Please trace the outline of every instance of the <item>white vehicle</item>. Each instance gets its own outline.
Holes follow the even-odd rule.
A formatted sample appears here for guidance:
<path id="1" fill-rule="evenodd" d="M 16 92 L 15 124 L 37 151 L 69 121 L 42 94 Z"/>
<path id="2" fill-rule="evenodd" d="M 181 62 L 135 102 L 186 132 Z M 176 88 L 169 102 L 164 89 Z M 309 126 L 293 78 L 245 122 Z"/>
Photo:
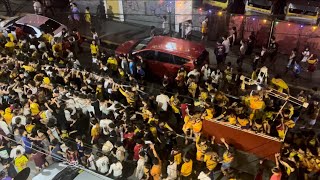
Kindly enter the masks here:
<path id="1" fill-rule="evenodd" d="M 85 170 L 74 166 L 70 166 L 62 163 L 55 163 L 44 169 L 40 171 L 40 173 L 33 177 L 32 180 L 112 180 L 112 179 L 102 175 L 96 173 L 90 170 L 86 169 Z"/>
<path id="2" fill-rule="evenodd" d="M 44 31 L 49 33 L 53 33 L 55 37 L 57 37 L 61 36 L 62 30 L 63 28 L 67 29 L 68 28 L 64 25 L 50 18 L 44 16 L 33 14 L 25 14 L 27 15 L 16 17 L 18 16 L 7 18 L 1 18 L 0 23 L 0 29 L 5 30 L 3 31 L 12 32 L 15 36 L 15 31 L 18 27 L 22 29 L 25 34 L 31 35 L 29 34 L 35 35 L 38 39 L 41 35 L 41 30 L 45 30 Z"/>

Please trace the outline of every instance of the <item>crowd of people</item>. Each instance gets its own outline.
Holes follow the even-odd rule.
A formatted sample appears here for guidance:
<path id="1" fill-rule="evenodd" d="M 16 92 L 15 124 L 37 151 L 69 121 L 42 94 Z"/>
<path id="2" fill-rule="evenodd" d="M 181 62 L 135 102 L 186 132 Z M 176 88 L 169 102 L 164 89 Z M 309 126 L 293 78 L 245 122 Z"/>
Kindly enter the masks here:
<path id="1" fill-rule="evenodd" d="M 208 63 L 189 72 L 182 66 L 172 82 L 165 74 L 158 90 L 150 89 L 147 82 L 149 72 L 142 57 L 131 54 L 116 56 L 102 49 L 95 29 L 91 29 L 93 37 L 90 47 L 92 62 L 88 64 L 78 62 L 78 58 L 83 52 L 83 39 L 77 29 L 70 31 L 64 29 L 60 38 L 44 31 L 39 39 L 16 29 L 16 33 L 2 32 L 0 40 L 1 48 L 0 75 L 1 91 L 0 152 L 1 162 L 5 168 L 1 176 L 14 178 L 17 173 L 26 168 L 29 161 L 33 161 L 39 171 L 52 163 L 66 162 L 72 166 L 82 166 L 95 172 L 117 179 L 127 179 L 126 162 L 130 162 L 136 165 L 132 177 L 139 179 L 213 179 L 216 173 L 220 172 L 229 179 L 237 179 L 237 175 L 231 166 L 235 158 L 235 149 L 224 138 L 218 139 L 224 145 L 224 153 L 218 153 L 215 137 L 208 137 L 202 133 L 204 120 L 217 121 L 237 126 L 243 130 L 266 134 L 283 140 L 298 120 L 306 122 L 304 128 L 312 129 L 319 115 L 320 105 L 303 91 L 296 98 L 303 102 L 311 102 L 306 110 L 300 104 L 288 102 L 283 106 L 285 100 L 272 97 L 268 88 L 251 94 L 241 88 L 243 83 L 241 71 L 233 71 L 231 63 L 227 62 L 226 68 L 212 69 Z M 311 178 L 319 175 L 319 156 L 316 152 L 319 148 L 318 137 L 311 130 L 308 135 L 296 134 L 286 141 L 281 156 L 277 154 L 276 159 L 279 160 L 271 178 L 294 174 L 300 168 L 300 173 Z M 235 28 L 231 35 L 224 37 L 224 41 L 219 43 L 215 51 L 218 64 L 224 64 L 229 51 L 229 46 L 234 44 L 237 37 Z M 280 76 L 276 76 L 269 85 L 280 91 L 285 90 L 289 93 L 289 87 L 279 85 L 282 80 Z M 241 54 L 237 65 L 242 64 L 241 60 L 243 55 L 252 53 L 246 48 L 240 47 Z M 256 80 L 259 66 L 255 65 L 255 73 L 251 78 Z M 275 41 L 271 48 L 277 49 Z M 228 95 L 229 94 L 242 97 L 235 98 Z M 308 140 L 303 140 L 306 135 Z M 294 159 L 295 165 L 291 164 Z"/>

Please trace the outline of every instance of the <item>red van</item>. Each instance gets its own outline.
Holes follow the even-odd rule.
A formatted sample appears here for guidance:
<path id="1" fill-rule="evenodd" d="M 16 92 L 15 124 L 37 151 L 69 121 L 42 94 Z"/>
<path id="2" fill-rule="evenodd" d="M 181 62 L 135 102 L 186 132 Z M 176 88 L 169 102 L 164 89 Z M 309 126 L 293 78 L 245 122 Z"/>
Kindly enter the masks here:
<path id="1" fill-rule="evenodd" d="M 183 65 L 187 71 L 194 69 L 197 65 L 200 66 L 209 60 L 208 54 L 209 54 L 206 50 L 204 45 L 197 43 L 180 39 L 170 37 L 166 36 L 156 36 L 151 38 L 151 37 L 140 40 L 134 40 L 128 41 L 120 45 L 116 50 L 116 55 L 126 54 L 130 53 L 141 56 L 147 64 L 147 68 L 148 72 L 152 72 L 156 77 L 162 77 L 165 73 L 170 79 L 175 78 L 178 70 Z"/>

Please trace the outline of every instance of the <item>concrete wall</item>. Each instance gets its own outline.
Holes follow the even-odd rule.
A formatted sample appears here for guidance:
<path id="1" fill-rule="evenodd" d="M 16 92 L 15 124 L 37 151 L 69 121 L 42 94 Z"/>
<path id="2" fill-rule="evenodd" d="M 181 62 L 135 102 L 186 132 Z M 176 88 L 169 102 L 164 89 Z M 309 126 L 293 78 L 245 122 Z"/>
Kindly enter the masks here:
<path id="1" fill-rule="evenodd" d="M 170 6 L 171 8 L 171 12 L 174 12 L 174 4 L 172 0 L 172 3 L 164 0 L 157 0 L 159 1 L 151 0 L 122 0 L 123 2 L 123 9 L 125 16 L 125 21 L 144 25 L 149 26 L 154 26 L 161 29 L 162 21 L 161 17 L 165 14 L 168 18 L 169 16 L 167 11 L 167 7 Z M 174 28 L 174 16 L 173 14 L 171 20 L 172 28 Z"/>

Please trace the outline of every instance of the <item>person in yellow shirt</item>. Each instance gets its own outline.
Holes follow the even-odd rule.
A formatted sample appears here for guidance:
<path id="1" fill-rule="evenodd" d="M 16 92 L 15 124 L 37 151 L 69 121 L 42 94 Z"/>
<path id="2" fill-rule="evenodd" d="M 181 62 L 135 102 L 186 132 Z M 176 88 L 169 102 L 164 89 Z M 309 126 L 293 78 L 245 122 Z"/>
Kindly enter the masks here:
<path id="1" fill-rule="evenodd" d="M 218 160 L 219 158 L 217 153 L 213 152 L 214 151 L 210 148 L 208 148 L 204 156 L 204 161 L 206 164 L 207 169 L 211 171 L 213 171 L 217 166 L 219 162 Z"/>
<path id="2" fill-rule="evenodd" d="M 295 126 L 295 122 L 290 118 L 290 113 L 292 112 L 288 109 L 285 109 L 281 115 L 283 116 L 283 120 L 285 125 L 289 128 L 291 129 L 292 128 Z"/>
<path id="3" fill-rule="evenodd" d="M 187 114 L 184 118 L 184 124 L 182 129 L 184 133 L 186 136 L 190 136 L 191 133 L 192 135 L 192 132 L 191 132 L 194 121 L 195 121 L 190 114 L 190 112 L 188 116 Z"/>
<path id="4" fill-rule="evenodd" d="M 154 157 L 155 157 L 152 162 L 153 164 L 153 165 L 150 171 L 150 175 L 152 176 L 153 180 L 160 180 L 161 178 L 162 172 L 161 168 L 162 164 L 161 160 L 158 155 L 155 149 L 153 144 L 151 144 L 149 145 L 151 150 L 152 150 Z"/>
<path id="5" fill-rule="evenodd" d="M 5 45 L 6 50 L 10 53 L 13 53 L 14 50 L 16 45 L 15 44 L 14 42 L 9 39 L 11 38 L 7 38 L 7 41 Z"/>
<path id="6" fill-rule="evenodd" d="M 26 122 L 25 128 L 28 134 L 29 133 L 30 134 L 35 126 L 35 124 L 33 124 L 31 119 L 27 119 Z"/>
<path id="7" fill-rule="evenodd" d="M 60 57 L 62 52 L 62 43 L 55 42 L 52 46 L 52 51 L 54 56 L 56 57 Z"/>
<path id="8" fill-rule="evenodd" d="M 310 74 L 311 78 L 312 77 L 312 73 L 317 69 L 318 60 L 319 61 L 316 54 L 312 54 L 308 59 L 307 61 L 308 65 L 308 68 L 307 69 Z"/>
<path id="9" fill-rule="evenodd" d="M 120 74 L 118 74 L 121 80 L 124 81 L 125 81 L 126 77 L 126 74 L 124 70 L 120 67 L 118 67 L 118 73 Z"/>
<path id="10" fill-rule="evenodd" d="M 183 180 L 190 180 L 191 178 L 192 173 L 193 169 L 193 162 L 190 158 L 186 156 L 185 158 L 184 156 L 184 162 L 181 167 L 181 172 L 180 170 L 181 178 Z"/>
<path id="11" fill-rule="evenodd" d="M 158 135 L 157 137 L 157 124 L 153 121 L 149 123 L 150 128 L 149 129 L 155 140 L 156 138 L 157 140 Z"/>
<path id="12" fill-rule="evenodd" d="M 95 55 L 93 54 L 98 55 L 99 51 L 99 49 L 98 45 L 97 45 L 95 40 L 94 39 L 90 45 L 91 54 L 93 55 Z"/>
<path id="13" fill-rule="evenodd" d="M 3 116 L 3 118 L 8 125 L 11 125 L 11 123 L 13 116 L 12 112 L 10 107 L 9 107 L 5 109 Z"/>
<path id="14" fill-rule="evenodd" d="M 171 152 L 172 157 L 173 155 L 174 161 L 178 166 L 182 163 L 182 154 L 180 150 L 177 146 L 174 146 Z"/>
<path id="15" fill-rule="evenodd" d="M 227 174 L 228 169 L 229 170 L 234 159 L 233 153 L 233 149 L 228 145 L 224 138 L 221 138 L 220 140 L 225 146 L 227 150 L 223 153 L 222 161 L 221 170 L 224 175 Z"/>
<path id="16" fill-rule="evenodd" d="M 196 155 L 196 159 L 199 161 L 204 161 L 204 157 L 205 153 L 208 148 L 207 143 L 206 145 L 206 141 L 205 139 L 201 139 L 201 137 L 199 134 L 196 138 L 196 148 L 197 150 Z"/>
<path id="17" fill-rule="evenodd" d="M 206 101 L 208 97 L 208 91 L 204 88 L 206 87 L 199 86 L 199 92 L 200 92 L 198 97 L 199 101 L 201 101 L 206 102 Z"/>
<path id="18" fill-rule="evenodd" d="M 114 72 L 116 72 L 118 68 L 118 63 L 117 59 L 113 56 L 110 56 L 107 61 L 107 67 L 113 71 Z"/>
<path id="19" fill-rule="evenodd" d="M 213 105 L 211 105 L 211 103 L 205 106 L 207 107 L 204 114 L 204 119 L 207 120 L 212 120 L 214 118 L 215 112 Z"/>
<path id="20" fill-rule="evenodd" d="M 27 167 L 28 159 L 25 155 L 23 155 L 19 149 L 16 152 L 17 157 L 14 159 L 14 163 L 18 171 L 19 172 L 23 170 L 23 169 Z"/>
<path id="21" fill-rule="evenodd" d="M 134 93 L 136 90 L 135 86 L 134 88 L 133 86 L 131 90 L 133 91 L 124 90 L 123 86 L 120 86 L 119 89 L 120 93 L 124 96 L 126 97 L 127 102 L 130 106 L 135 107 L 135 93 Z"/>
<path id="22" fill-rule="evenodd" d="M 246 115 L 242 114 L 240 114 L 239 116 L 238 114 L 237 121 L 239 125 L 242 129 L 249 129 L 250 127 L 250 122 L 247 118 Z"/>
<path id="23" fill-rule="evenodd" d="M 100 133 L 100 127 L 99 123 L 95 118 L 91 123 L 92 126 L 91 131 L 91 144 L 92 144 L 96 143 L 99 137 Z"/>
<path id="24" fill-rule="evenodd" d="M 48 85 L 52 84 L 51 83 L 50 78 L 48 77 L 43 77 L 43 84 Z"/>
<path id="25" fill-rule="evenodd" d="M 152 168 L 151 169 L 150 173 L 153 179 L 154 180 L 160 180 L 161 178 L 161 173 L 162 175 L 161 168 L 161 163 L 159 159 L 158 158 L 154 158 L 152 162 L 153 164 Z"/>
<path id="26" fill-rule="evenodd" d="M 276 87 L 276 89 L 277 87 L 279 92 L 283 92 L 285 90 L 287 94 L 291 94 L 289 92 L 289 87 L 286 82 L 283 79 L 282 80 L 280 75 L 276 75 L 276 77 L 272 78 L 271 81 L 272 85 Z"/>
<path id="27" fill-rule="evenodd" d="M 193 98 L 195 98 L 196 92 L 198 85 L 193 81 L 191 81 L 188 86 L 188 91 L 192 97 Z"/>
<path id="28" fill-rule="evenodd" d="M 51 43 L 53 41 L 54 37 L 54 33 L 52 32 L 50 33 L 48 33 L 48 42 Z"/>
<path id="29" fill-rule="evenodd" d="M 200 117 L 196 117 L 196 120 L 194 122 L 192 126 L 192 130 L 195 136 L 197 135 L 201 132 L 202 128 L 202 121 Z"/>
<path id="30" fill-rule="evenodd" d="M 232 125 L 236 125 L 237 123 L 237 118 L 234 110 L 228 110 L 227 113 L 227 117 L 226 115 L 227 121 L 228 123 Z"/>
<path id="31" fill-rule="evenodd" d="M 141 109 L 141 114 L 144 121 L 148 121 L 152 116 L 152 114 L 150 110 L 149 111 L 149 107 L 146 101 L 142 101 L 143 107 Z"/>
<path id="32" fill-rule="evenodd" d="M 153 114 L 151 113 L 148 121 L 147 122 L 148 124 L 155 123 L 157 126 L 159 121 L 159 116 L 157 114 Z"/>
<path id="33" fill-rule="evenodd" d="M 180 117 L 180 111 L 178 107 L 179 103 L 180 102 L 178 98 L 179 94 L 180 93 L 176 93 L 172 96 L 171 97 L 169 103 L 172 108 L 172 109 L 175 114 L 179 114 Z"/>
<path id="34" fill-rule="evenodd" d="M 202 35 L 201 40 L 206 40 L 208 28 L 208 17 L 207 17 L 202 21 L 201 26 L 201 31 Z"/>
<path id="35" fill-rule="evenodd" d="M 29 65 L 23 65 L 22 68 L 29 73 L 32 72 L 36 71 L 35 70 L 34 67 L 33 67 Z"/>
<path id="36" fill-rule="evenodd" d="M 32 116 L 36 116 L 40 113 L 40 109 L 39 109 L 40 107 L 38 103 L 37 104 L 37 100 L 35 96 L 32 96 L 29 101 L 30 105 L 30 109 L 31 113 Z"/>
<path id="37" fill-rule="evenodd" d="M 169 124 L 163 121 L 160 121 L 158 125 L 158 127 L 160 130 L 169 131 L 173 132 L 173 129 L 168 125 Z"/>
<path id="38" fill-rule="evenodd" d="M 9 34 L 8 32 L 8 37 L 11 42 L 14 42 L 15 38 L 15 36 L 10 32 Z"/>
<path id="39" fill-rule="evenodd" d="M 84 18 L 87 24 L 88 23 L 90 26 L 91 24 L 91 16 L 89 7 L 86 7 L 85 11 Z"/>

